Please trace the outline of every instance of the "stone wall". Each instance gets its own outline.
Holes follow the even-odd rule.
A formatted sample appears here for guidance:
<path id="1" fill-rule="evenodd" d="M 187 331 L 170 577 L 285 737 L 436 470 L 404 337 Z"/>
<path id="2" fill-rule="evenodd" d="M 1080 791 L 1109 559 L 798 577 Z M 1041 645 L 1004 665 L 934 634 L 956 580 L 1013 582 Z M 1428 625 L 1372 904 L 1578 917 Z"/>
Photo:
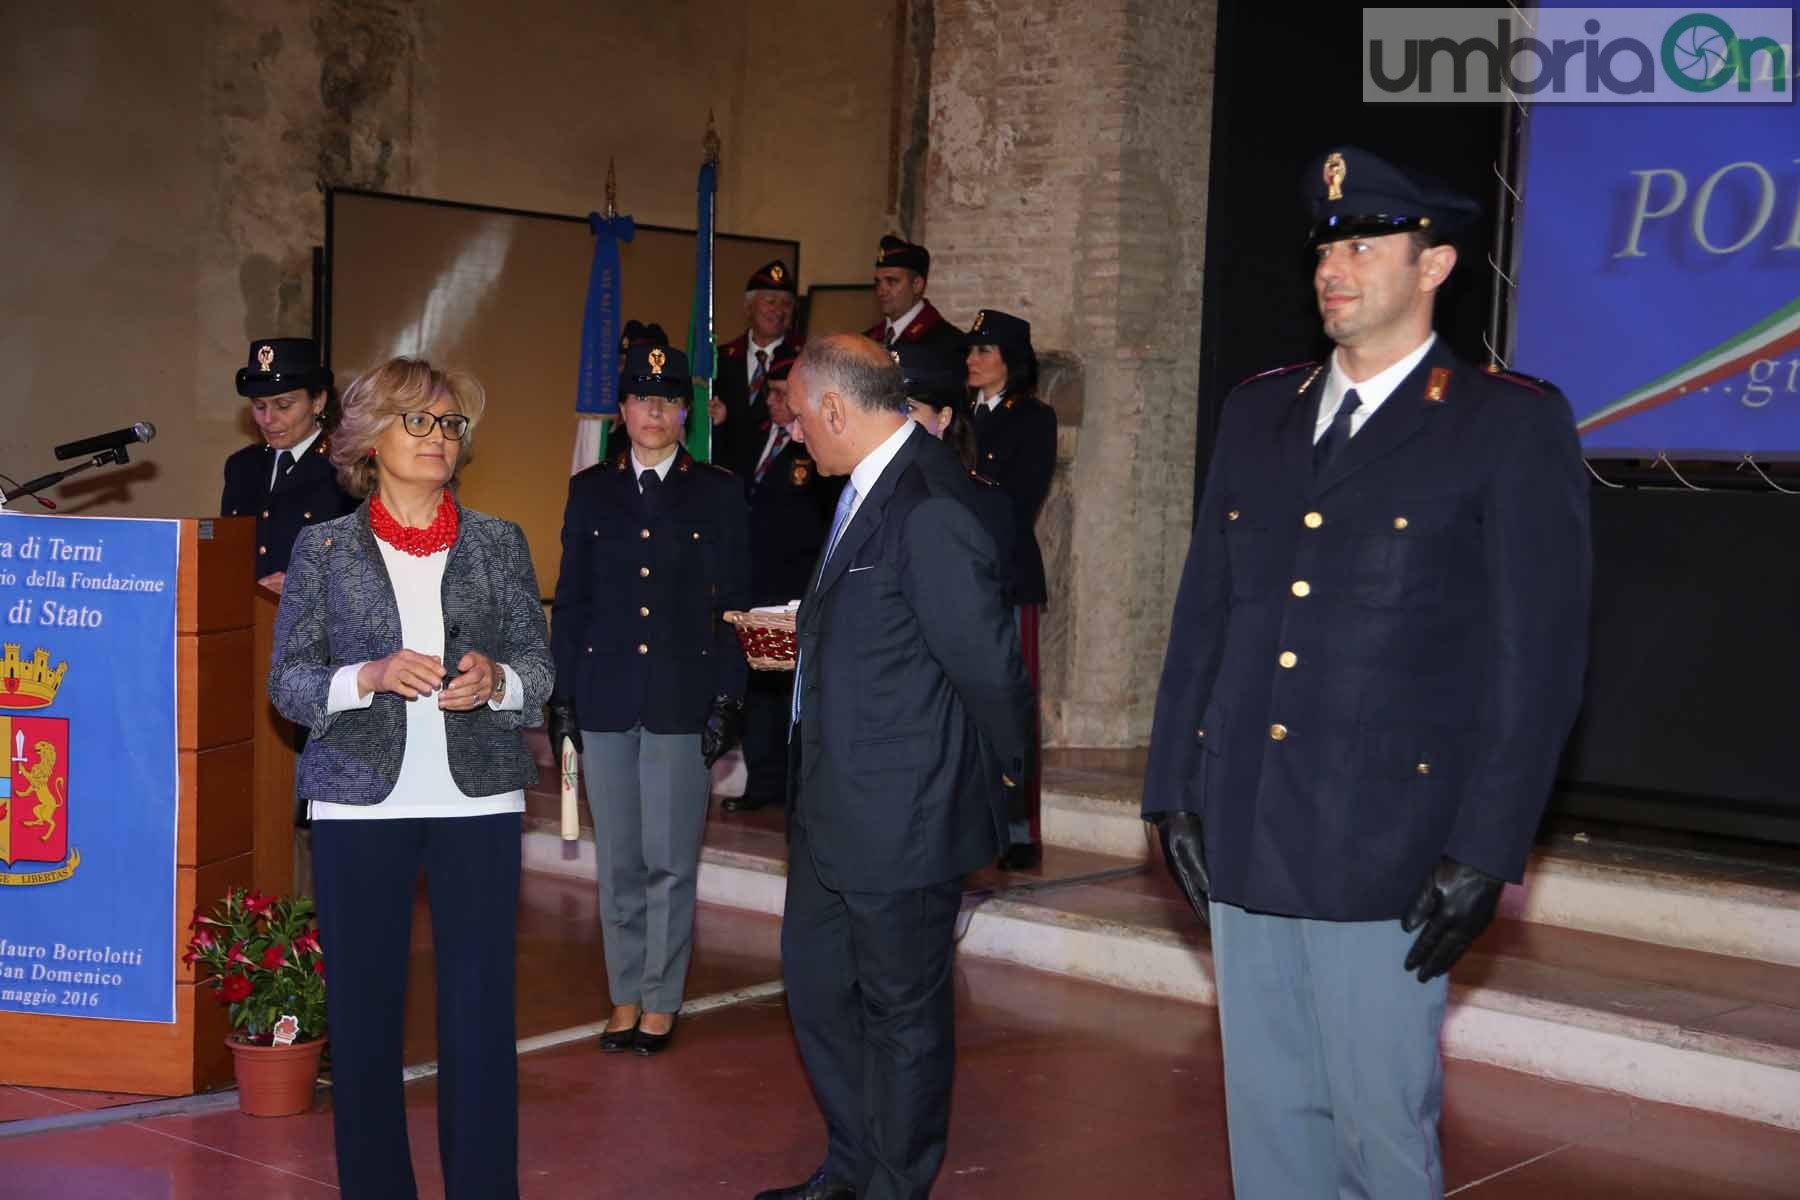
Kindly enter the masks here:
<path id="1" fill-rule="evenodd" d="M 1045 737 L 1052 745 L 1129 746 L 1146 741 L 1173 598 L 1190 530 L 1216 0 L 1101 0 L 1075 5 L 1049 0 L 937 0 L 931 86 L 930 152 L 923 231 L 934 253 L 933 297 L 953 320 L 966 322 L 977 307 L 999 307 L 1032 320 L 1036 347 L 1073 359 L 1080 399 L 1055 394 L 1066 453 L 1039 526 L 1054 573 L 1043 631 Z"/>
<path id="2" fill-rule="evenodd" d="M 127 468 L 90 473 L 55 493 L 66 511 L 168 515 L 206 514 L 217 504 L 222 459 L 254 435 L 231 381 L 252 337 L 311 332 L 313 249 L 324 242 L 323 186 L 346 186 L 544 211 L 581 213 L 601 206 L 608 158 L 617 159 L 621 207 L 646 224 L 692 227 L 695 176 L 709 108 L 725 144 L 718 213 L 721 230 L 802 240 L 802 281 L 867 281 L 875 239 L 895 222 L 889 195 L 895 67 L 907 12 L 893 0 L 690 0 L 648 7 L 607 0 L 172 0 L 152 6 L 100 0 L 84 4 L 0 6 L 0 36 L 11 69 L 0 77 L 0 220 L 11 235 L 8 269 L 0 275 L 0 470 L 22 478 L 49 468 L 49 446 L 142 419 L 158 425 L 159 439 Z M 735 335 L 736 311 L 721 314 L 721 334 Z"/>

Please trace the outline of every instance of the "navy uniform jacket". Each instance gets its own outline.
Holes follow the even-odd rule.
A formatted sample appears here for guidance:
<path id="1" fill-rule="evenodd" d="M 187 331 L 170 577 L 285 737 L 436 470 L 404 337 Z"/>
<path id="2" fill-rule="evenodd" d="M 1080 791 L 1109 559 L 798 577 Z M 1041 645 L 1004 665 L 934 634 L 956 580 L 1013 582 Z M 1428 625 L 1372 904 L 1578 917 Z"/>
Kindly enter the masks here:
<path id="1" fill-rule="evenodd" d="M 658 515 L 648 514 L 627 448 L 572 477 L 563 525 L 561 566 L 552 609 L 551 640 L 556 666 L 556 696 L 574 699 L 581 729 L 599 732 L 628 730 L 640 724 L 648 731 L 665 734 L 698 733 L 716 696 L 743 697 L 748 669 L 735 629 L 721 619 L 724 612 L 749 606 L 746 508 L 740 483 L 721 468 L 698 463 L 681 449 L 661 486 Z"/>
<path id="2" fill-rule="evenodd" d="M 304 526 L 331 520 L 354 511 L 358 502 L 342 489 L 328 456 L 329 434 L 321 434 L 281 479 L 270 488 L 277 452 L 265 443 L 246 447 L 227 457 L 220 508 L 221 516 L 255 516 L 258 552 L 254 567 L 254 579 L 287 570 L 295 539 Z"/>
<path id="3" fill-rule="evenodd" d="M 1441 855 L 1517 882 L 1550 791 L 1559 754 L 1577 712 L 1586 660 L 1591 568 L 1588 487 L 1568 402 L 1556 389 L 1485 373 L 1455 357 L 1440 340 L 1315 480 L 1312 469 L 1313 433 L 1326 370 L 1275 372 L 1241 385 L 1227 400 L 1173 618 L 1146 774 L 1144 812 L 1200 812 L 1214 899 L 1252 910 L 1318 920 L 1382 920 L 1401 916 Z"/>
<path id="4" fill-rule="evenodd" d="M 1048 598 L 1046 577 L 1041 551 L 1035 533 L 1035 521 L 1048 494 L 1055 465 L 1057 426 L 1054 410 L 1039 400 L 1003 396 L 990 412 L 974 418 L 978 445 L 977 471 L 999 484 L 1011 502 L 1014 525 L 1012 572 L 1015 604 L 1045 604 Z"/>
<path id="5" fill-rule="evenodd" d="M 768 429 L 769 414 L 765 398 L 750 396 L 746 362 L 749 355 L 749 336 L 747 331 L 719 348 L 714 381 L 714 394 L 727 409 L 727 422 L 713 428 L 712 460 L 748 480 L 763 447 Z M 790 330 L 770 353 L 769 367 L 778 358 L 798 354 L 804 346 L 804 338 Z"/>
<path id="6" fill-rule="evenodd" d="M 902 344 L 935 343 L 962 343 L 963 332 L 947 321 L 930 301 L 925 301 L 920 311 L 901 332 L 897 341 Z M 885 317 L 863 332 L 864 336 L 885 347 L 887 323 Z"/>
<path id="7" fill-rule="evenodd" d="M 914 429 L 857 509 L 798 612 L 802 722 L 796 735 L 802 744 L 790 831 L 801 826 L 820 878 L 829 888 L 890 893 L 945 882 L 993 861 L 1006 840 L 1008 802 L 999 775 L 1022 779 L 1031 754 L 1033 698 L 1011 612 L 1005 607 L 993 545 L 973 514 L 972 483 L 952 452 L 921 429 Z"/>
<path id="8" fill-rule="evenodd" d="M 750 482 L 750 593 L 753 606 L 781 605 L 802 598 L 827 536 L 838 499 L 847 477 L 822 477 L 804 444 L 790 440 L 768 465 L 761 480 Z"/>

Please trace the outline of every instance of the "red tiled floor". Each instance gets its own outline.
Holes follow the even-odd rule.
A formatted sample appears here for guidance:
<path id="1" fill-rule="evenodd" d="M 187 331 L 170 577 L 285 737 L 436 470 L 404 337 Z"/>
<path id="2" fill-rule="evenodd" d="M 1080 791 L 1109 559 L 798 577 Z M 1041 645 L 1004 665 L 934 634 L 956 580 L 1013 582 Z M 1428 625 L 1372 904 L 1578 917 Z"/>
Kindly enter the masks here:
<path id="1" fill-rule="evenodd" d="M 1230 1192 L 1216 1019 L 1212 1010 L 981 960 L 958 963 L 958 1067 L 948 1159 L 934 1194 L 954 1200 L 1129 1196 L 1228 1198 Z M 587 1041 L 521 1059 L 521 1181 L 528 1199 L 746 1197 L 759 1188 L 803 1179 L 822 1155 L 824 1133 L 789 1035 L 785 1005 L 774 999 L 688 1017 L 671 1052 L 656 1059 L 602 1055 Z M 1443 1128 L 1448 1188 L 1474 1200 L 1651 1197 L 1661 1200 L 1751 1200 L 1800 1195 L 1800 1134 L 1547 1082 L 1474 1063 L 1451 1063 Z M 323 1104 L 304 1117 L 259 1121 L 228 1111 L 0 1141 L 0 1194 L 20 1200 L 175 1200 L 195 1196 L 314 1197 L 334 1193 L 330 1116 Z M 603 1000 L 589 888 L 532 876 L 521 928 L 521 1033 L 594 1020 Z M 776 977 L 776 921 L 772 918 L 702 907 L 691 997 Z M 442 1195 L 436 1159 L 435 1084 L 426 1080 L 408 1089 L 409 1127 L 423 1196 Z M 1160 884 L 1124 881 L 1117 890 L 1154 904 Z"/>

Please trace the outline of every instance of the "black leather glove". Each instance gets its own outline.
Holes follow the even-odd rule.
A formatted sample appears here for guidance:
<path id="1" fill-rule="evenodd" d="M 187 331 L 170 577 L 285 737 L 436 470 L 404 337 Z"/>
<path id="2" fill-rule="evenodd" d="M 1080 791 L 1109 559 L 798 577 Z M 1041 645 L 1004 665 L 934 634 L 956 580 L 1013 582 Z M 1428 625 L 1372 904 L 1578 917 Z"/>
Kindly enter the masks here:
<path id="1" fill-rule="evenodd" d="M 1403 931 L 1421 930 L 1404 962 L 1405 970 L 1416 971 L 1420 982 L 1425 982 L 1448 971 L 1494 918 L 1505 881 L 1444 856 L 1424 884 L 1402 922 Z"/>
<path id="2" fill-rule="evenodd" d="M 571 740 L 577 753 L 581 753 L 583 745 L 574 700 L 570 699 L 552 699 L 546 706 L 549 742 L 553 761 L 560 769 L 562 740 L 566 737 Z"/>
<path id="3" fill-rule="evenodd" d="M 701 748 L 705 766 L 710 770 L 721 756 L 738 744 L 743 730 L 743 701 L 721 695 L 715 697 L 701 733 Z"/>
<path id="4" fill-rule="evenodd" d="M 1165 862 L 1172 876 L 1202 923 L 1209 925 L 1210 879 L 1205 865 L 1203 831 L 1200 814 L 1188 811 L 1174 811 L 1157 814 L 1153 819 L 1158 829 Z"/>

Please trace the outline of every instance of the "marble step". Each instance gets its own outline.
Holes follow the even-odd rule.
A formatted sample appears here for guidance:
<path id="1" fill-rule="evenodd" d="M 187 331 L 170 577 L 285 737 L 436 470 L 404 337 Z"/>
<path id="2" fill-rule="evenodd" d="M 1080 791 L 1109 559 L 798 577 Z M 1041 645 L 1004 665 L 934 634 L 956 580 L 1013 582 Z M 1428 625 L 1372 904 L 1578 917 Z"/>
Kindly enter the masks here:
<path id="1" fill-rule="evenodd" d="M 1800 1130 L 1800 968 L 1513 919 L 1502 919 L 1453 973 L 1452 1008 L 1445 1029 L 1446 1054 L 1566 1081 Z M 971 879 L 965 901 L 959 952 L 1201 1004 L 1213 1003 L 1210 954 L 1205 934 L 1163 872 L 1131 860 L 1051 845 L 1040 870 L 1027 873 L 982 872 Z M 785 882 L 784 838 L 778 813 L 717 814 L 709 824 L 699 883 L 702 901 L 779 915 Z M 575 842 L 562 842 L 551 823 L 538 815 L 528 821 L 524 863 L 529 870 L 592 879 L 594 858 L 591 831 Z"/>

